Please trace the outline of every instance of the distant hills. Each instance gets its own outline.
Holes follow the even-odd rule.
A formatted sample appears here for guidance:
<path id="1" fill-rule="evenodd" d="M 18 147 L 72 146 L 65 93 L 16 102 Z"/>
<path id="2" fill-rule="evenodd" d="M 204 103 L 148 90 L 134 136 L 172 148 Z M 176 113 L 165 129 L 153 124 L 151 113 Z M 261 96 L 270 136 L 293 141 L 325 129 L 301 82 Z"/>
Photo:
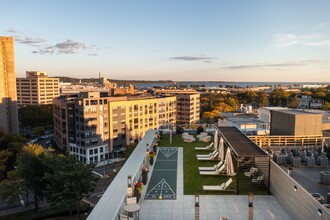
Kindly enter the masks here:
<path id="1" fill-rule="evenodd" d="M 157 81 L 147 80 L 125 80 L 107 79 L 111 82 L 112 82 L 120 84 L 144 84 L 148 83 L 167 84 L 175 84 L 175 82 L 171 80 L 161 80 Z M 100 79 L 98 78 L 75 78 L 69 77 L 57 76 L 55 77 L 60 79 L 60 82 L 69 83 L 75 83 L 79 82 L 84 83 L 98 83 Z"/>

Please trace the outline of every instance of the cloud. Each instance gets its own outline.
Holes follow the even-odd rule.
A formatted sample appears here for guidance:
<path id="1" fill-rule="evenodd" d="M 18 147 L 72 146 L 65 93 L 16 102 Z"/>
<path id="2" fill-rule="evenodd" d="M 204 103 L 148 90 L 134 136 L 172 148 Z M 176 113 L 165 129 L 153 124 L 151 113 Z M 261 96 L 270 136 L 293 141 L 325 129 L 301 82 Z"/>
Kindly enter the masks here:
<path id="1" fill-rule="evenodd" d="M 312 64 L 320 64 L 325 63 L 325 61 L 319 60 L 306 60 L 306 61 L 288 62 L 281 63 L 267 64 L 261 64 L 243 65 L 237 65 L 225 66 L 221 68 L 234 70 L 239 69 L 253 69 L 270 68 L 274 68 L 277 70 L 282 67 L 291 67 L 300 66 L 304 66 Z"/>
<path id="2" fill-rule="evenodd" d="M 18 33 L 19 31 L 15 29 L 8 29 L 7 32 L 12 33 Z"/>
<path id="3" fill-rule="evenodd" d="M 294 45 L 299 44 L 303 44 L 311 40 L 319 38 L 319 35 L 315 34 L 307 35 L 299 35 L 292 33 L 288 33 L 290 34 L 275 34 L 273 37 L 275 41 L 275 47 L 285 47 Z"/>
<path id="4" fill-rule="evenodd" d="M 13 36 L 15 41 L 19 43 L 28 45 L 36 48 L 34 50 L 30 51 L 35 54 L 42 54 L 40 55 L 49 54 L 75 54 L 83 50 L 92 49 L 97 50 L 96 45 L 88 45 L 84 43 L 68 39 L 68 40 L 61 42 L 57 43 L 54 45 L 45 44 L 49 41 L 44 39 L 36 37 L 32 37 L 22 31 L 14 29 L 8 29 L 7 32 L 12 34 Z M 89 56 L 96 56 L 99 54 L 94 53 L 90 53 Z"/>
<path id="5" fill-rule="evenodd" d="M 210 62 L 214 59 L 216 59 L 212 57 L 208 57 L 194 56 L 178 56 L 176 57 L 169 57 L 169 59 L 175 61 L 175 60 L 184 61 L 210 61 Z"/>
<path id="6" fill-rule="evenodd" d="M 61 42 L 56 44 L 52 46 L 44 46 L 44 47 L 39 49 L 39 50 L 32 51 L 32 53 L 47 54 L 74 54 L 78 53 L 78 51 L 89 49 L 91 49 L 95 46 L 90 46 L 84 43 L 83 43 L 76 41 L 70 40 L 66 40 L 68 41 Z"/>
<path id="7" fill-rule="evenodd" d="M 330 40 L 320 40 L 322 41 L 307 42 L 304 44 L 307 46 L 329 46 L 330 48 Z"/>
<path id="8" fill-rule="evenodd" d="M 287 47 L 295 45 L 312 46 L 330 46 L 330 39 L 324 39 L 321 35 L 317 34 L 301 35 L 291 33 L 287 34 L 277 34 L 273 35 L 273 38 L 275 42 L 274 47 L 281 48 Z"/>
<path id="9" fill-rule="evenodd" d="M 16 41 L 20 43 L 32 45 L 36 46 L 36 45 L 47 42 L 46 40 L 39 38 L 24 37 L 20 37 L 16 36 L 15 38 L 15 42 Z"/>

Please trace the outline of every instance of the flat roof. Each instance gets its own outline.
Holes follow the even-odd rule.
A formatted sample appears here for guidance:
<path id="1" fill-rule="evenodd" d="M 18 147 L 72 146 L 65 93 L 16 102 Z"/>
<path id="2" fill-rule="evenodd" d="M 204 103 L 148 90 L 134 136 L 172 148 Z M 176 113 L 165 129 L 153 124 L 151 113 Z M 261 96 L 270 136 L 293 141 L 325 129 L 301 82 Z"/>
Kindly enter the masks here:
<path id="1" fill-rule="evenodd" d="M 291 109 L 293 110 L 274 110 L 272 111 L 282 112 L 287 114 L 296 115 L 309 115 L 313 114 L 316 115 L 320 115 L 323 113 L 315 112 L 307 111 L 299 110 L 295 110 Z"/>
<path id="2" fill-rule="evenodd" d="M 250 157 L 259 156 L 267 156 L 267 155 L 263 150 L 244 134 L 237 128 L 233 126 L 218 126 L 218 128 L 225 141 L 231 146 L 238 156 Z"/>

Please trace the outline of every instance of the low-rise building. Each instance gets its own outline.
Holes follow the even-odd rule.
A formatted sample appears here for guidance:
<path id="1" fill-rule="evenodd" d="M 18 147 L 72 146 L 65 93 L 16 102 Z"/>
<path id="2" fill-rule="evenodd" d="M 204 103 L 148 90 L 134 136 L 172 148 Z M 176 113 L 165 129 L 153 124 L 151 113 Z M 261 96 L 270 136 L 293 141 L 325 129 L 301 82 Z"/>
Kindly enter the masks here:
<path id="1" fill-rule="evenodd" d="M 302 96 L 298 105 L 298 108 L 301 109 L 321 109 L 323 105 L 323 103 L 322 99 L 314 99 L 310 96 Z"/>

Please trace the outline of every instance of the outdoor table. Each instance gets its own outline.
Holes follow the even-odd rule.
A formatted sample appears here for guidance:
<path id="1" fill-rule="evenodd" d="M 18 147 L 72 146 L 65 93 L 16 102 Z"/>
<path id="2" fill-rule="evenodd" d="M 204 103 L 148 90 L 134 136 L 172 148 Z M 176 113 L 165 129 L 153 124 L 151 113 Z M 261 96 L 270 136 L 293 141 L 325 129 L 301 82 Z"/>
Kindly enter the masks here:
<path id="1" fill-rule="evenodd" d="M 134 218 L 139 219 L 139 211 L 141 207 L 139 206 L 141 205 L 135 204 L 129 204 L 131 205 L 127 205 L 124 209 L 128 214 L 129 216 Z"/>

